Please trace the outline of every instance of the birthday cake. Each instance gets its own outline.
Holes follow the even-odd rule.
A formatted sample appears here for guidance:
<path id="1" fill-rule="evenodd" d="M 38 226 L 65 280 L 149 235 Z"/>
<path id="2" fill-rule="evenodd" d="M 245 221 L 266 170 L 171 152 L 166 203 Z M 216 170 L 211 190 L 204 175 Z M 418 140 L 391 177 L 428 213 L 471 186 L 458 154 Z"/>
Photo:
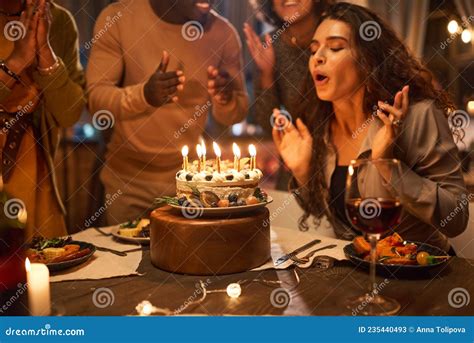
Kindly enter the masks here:
<path id="1" fill-rule="evenodd" d="M 260 266 L 270 258 L 270 229 L 269 210 L 265 207 L 272 199 L 267 199 L 267 195 L 259 186 L 263 176 L 262 171 L 256 168 L 256 151 L 253 145 L 249 146 L 250 158 L 240 158 L 240 151 L 234 143 L 234 161 L 222 160 L 219 147 L 214 143 L 215 158 L 206 161 L 204 145 L 197 145 L 198 159 L 189 163 L 187 146 L 182 147 L 183 167 L 176 174 L 176 197 L 164 197 L 157 199 L 159 203 L 165 203 L 172 206 L 160 206 L 152 212 L 150 230 L 150 254 L 153 265 L 166 271 L 196 275 L 215 275 L 242 272 Z M 189 210 L 189 206 L 202 208 L 194 216 Z M 215 215 L 205 215 L 212 211 Z"/>
<path id="2" fill-rule="evenodd" d="M 192 204 L 201 207 L 227 207 L 252 205 L 267 201 L 267 194 L 258 187 L 263 175 L 262 171 L 256 168 L 254 157 L 246 158 L 241 159 L 234 157 L 234 161 L 216 159 L 206 160 L 200 155 L 198 159 L 189 164 L 186 159 L 183 163 L 183 169 L 179 170 L 176 175 L 176 195 L 180 206 Z M 234 150 L 238 149 L 234 143 Z M 219 149 L 216 145 L 214 149 Z"/>

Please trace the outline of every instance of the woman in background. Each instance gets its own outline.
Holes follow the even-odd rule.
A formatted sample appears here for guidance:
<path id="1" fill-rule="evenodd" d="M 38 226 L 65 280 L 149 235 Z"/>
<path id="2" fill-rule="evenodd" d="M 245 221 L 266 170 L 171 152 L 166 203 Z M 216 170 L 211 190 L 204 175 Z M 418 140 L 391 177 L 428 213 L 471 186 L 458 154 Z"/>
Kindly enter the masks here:
<path id="1" fill-rule="evenodd" d="M 70 13 L 48 0 L 24 1 L 0 0 L 0 29 L 4 34 L 0 35 L 0 121 L 1 185 L 14 201 L 4 209 L 11 216 L 17 215 L 20 207 L 27 211 L 26 232 L 27 239 L 37 235 L 48 237 L 67 235 L 64 219 L 65 211 L 56 185 L 53 161 L 59 138 L 59 128 L 71 126 L 78 120 L 85 104 L 84 91 L 85 80 L 78 56 L 78 38 L 76 26 Z"/>
<path id="2" fill-rule="evenodd" d="M 350 239 L 359 234 L 353 230 L 345 214 L 344 198 L 347 170 L 351 160 L 368 158 L 375 159 L 397 159 L 401 161 L 403 188 L 390 190 L 397 192 L 403 206 L 401 222 L 395 229 L 404 239 L 429 243 L 447 251 L 450 247 L 447 237 L 457 236 L 465 230 L 469 217 L 468 206 L 463 205 L 466 195 L 457 149 L 447 119 L 454 107 L 446 92 L 434 88 L 426 75 L 430 73 L 409 52 L 390 27 L 372 12 L 362 7 L 345 3 L 340 3 L 330 8 L 319 24 L 312 40 L 309 67 L 311 76 L 307 81 L 307 90 L 303 92 L 304 117 L 283 131 L 273 130 L 273 136 L 279 152 L 294 176 L 290 188 L 298 188 L 299 202 L 305 212 L 300 223 L 303 228 L 307 228 L 306 220 L 310 214 L 320 219 L 325 214 L 333 225 L 336 234 L 339 238 Z M 380 36 L 373 40 L 365 40 L 359 29 L 364 22 L 375 22 L 380 29 Z M 374 106 L 379 109 L 372 114 Z"/>
<path id="3" fill-rule="evenodd" d="M 282 128 L 291 120 L 296 120 L 297 110 L 301 86 L 308 72 L 307 65 L 310 55 L 309 47 L 318 19 L 331 1 L 301 0 L 252 0 L 250 2 L 258 14 L 259 19 L 276 27 L 274 31 L 264 35 L 263 42 L 248 24 L 244 24 L 244 31 L 248 48 L 254 60 L 257 71 L 254 78 L 255 112 L 257 121 L 266 134 L 270 135 L 273 125 Z M 282 163 L 277 176 L 277 189 L 286 190 L 290 174 Z M 273 109 L 282 107 L 287 111 L 292 118 L 287 117 L 283 119 L 281 123 L 274 123 Z"/>

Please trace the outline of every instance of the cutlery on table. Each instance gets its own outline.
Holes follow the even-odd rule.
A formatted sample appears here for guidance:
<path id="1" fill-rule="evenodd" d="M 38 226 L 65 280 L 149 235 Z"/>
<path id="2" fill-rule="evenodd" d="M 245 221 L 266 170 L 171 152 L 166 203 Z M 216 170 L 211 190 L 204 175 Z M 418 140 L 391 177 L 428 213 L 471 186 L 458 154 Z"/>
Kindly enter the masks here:
<path id="1" fill-rule="evenodd" d="M 332 249 L 338 246 L 336 244 L 332 244 L 314 250 L 308 253 L 308 254 L 301 258 L 294 256 L 290 258 L 293 261 L 297 264 L 305 264 L 310 261 L 311 257 L 317 252 L 328 249 Z"/>
<path id="2" fill-rule="evenodd" d="M 320 239 L 316 239 L 296 249 L 288 254 L 285 255 L 277 259 L 275 263 L 275 267 L 283 263 L 300 253 L 304 251 L 321 242 L 321 240 Z"/>
<path id="3" fill-rule="evenodd" d="M 123 251 L 120 251 L 108 248 L 103 247 L 95 246 L 98 251 L 109 252 L 116 255 L 124 257 L 125 256 L 127 256 L 127 253 L 139 251 L 143 250 L 142 249 L 141 247 L 139 248 L 135 248 Z"/>
<path id="4" fill-rule="evenodd" d="M 112 233 L 107 233 L 100 229 L 101 228 L 95 227 L 93 228 L 101 234 L 105 236 L 112 236 Z"/>

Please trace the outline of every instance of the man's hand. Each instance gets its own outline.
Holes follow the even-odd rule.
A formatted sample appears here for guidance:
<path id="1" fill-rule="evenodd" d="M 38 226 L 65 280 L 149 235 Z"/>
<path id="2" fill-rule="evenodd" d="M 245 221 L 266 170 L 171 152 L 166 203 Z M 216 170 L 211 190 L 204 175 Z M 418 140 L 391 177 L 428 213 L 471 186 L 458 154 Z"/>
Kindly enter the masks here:
<path id="1" fill-rule="evenodd" d="M 233 88 L 233 84 L 228 73 L 224 71 L 220 71 L 213 66 L 209 66 L 207 71 L 208 73 L 208 92 L 216 102 L 222 105 L 226 104 L 231 100 L 232 96 Z"/>
<path id="2" fill-rule="evenodd" d="M 155 107 L 159 107 L 171 101 L 176 102 L 178 101 L 178 97 L 177 92 L 184 90 L 185 75 L 181 70 L 166 72 L 170 59 L 168 51 L 163 51 L 162 59 L 158 68 L 145 85 L 144 90 L 145 100 L 151 105 Z"/>

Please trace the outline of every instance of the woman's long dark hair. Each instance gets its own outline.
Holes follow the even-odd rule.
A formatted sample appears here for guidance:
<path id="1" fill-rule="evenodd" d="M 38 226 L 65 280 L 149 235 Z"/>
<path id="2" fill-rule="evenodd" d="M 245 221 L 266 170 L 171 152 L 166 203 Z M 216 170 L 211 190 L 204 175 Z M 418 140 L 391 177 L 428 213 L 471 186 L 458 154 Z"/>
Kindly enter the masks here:
<path id="1" fill-rule="evenodd" d="M 363 7 L 347 3 L 337 3 L 329 8 L 321 17 L 318 26 L 326 19 L 331 19 L 341 21 L 349 25 L 352 30 L 352 36 L 357 56 L 360 75 L 362 75 L 366 89 L 363 104 L 365 113 L 371 113 L 379 100 L 392 103 L 394 95 L 406 85 L 410 86 L 409 98 L 412 103 L 428 99 L 432 99 L 437 107 L 443 110 L 447 117 L 455 107 L 446 91 L 435 88 L 431 83 L 432 75 L 408 50 L 392 29 L 380 18 L 374 13 Z M 313 78 L 308 74 L 302 94 L 300 116 L 313 134 L 313 150 L 312 159 L 310 164 L 309 199 L 303 206 L 304 214 L 299 221 L 300 230 L 308 230 L 307 220 L 312 213 L 317 221 L 325 214 L 331 223 L 334 219 L 332 211 L 328 207 L 329 194 L 325 176 L 326 157 L 328 152 L 324 136 L 334 114 L 332 103 L 317 99 Z"/>

